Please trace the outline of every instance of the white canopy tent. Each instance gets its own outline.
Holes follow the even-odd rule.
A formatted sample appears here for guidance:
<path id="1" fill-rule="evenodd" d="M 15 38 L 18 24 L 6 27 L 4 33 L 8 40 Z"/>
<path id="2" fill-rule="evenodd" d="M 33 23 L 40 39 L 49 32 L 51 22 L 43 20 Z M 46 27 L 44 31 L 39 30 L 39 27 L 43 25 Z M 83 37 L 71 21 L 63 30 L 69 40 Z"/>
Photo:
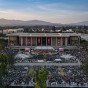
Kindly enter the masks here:
<path id="1" fill-rule="evenodd" d="M 29 58 L 29 56 L 24 54 L 18 54 L 14 57 L 16 58 L 20 58 L 24 59 Z"/>
<path id="2" fill-rule="evenodd" d="M 59 51 L 64 51 L 64 48 L 59 48 Z"/>
<path id="3" fill-rule="evenodd" d="M 75 57 L 69 54 L 65 54 L 67 55 L 63 55 L 59 57 L 64 58 L 67 60 L 72 59 L 70 58 L 74 58 Z"/>
<path id="4" fill-rule="evenodd" d="M 25 51 L 30 52 L 30 48 L 25 48 Z"/>
<path id="5" fill-rule="evenodd" d="M 37 62 L 41 63 L 45 61 L 43 60 L 37 60 Z"/>
<path id="6" fill-rule="evenodd" d="M 55 59 L 54 61 L 59 62 L 63 61 L 60 59 Z"/>
<path id="7" fill-rule="evenodd" d="M 33 49 L 35 50 L 54 50 L 54 48 L 50 46 L 38 46 Z"/>

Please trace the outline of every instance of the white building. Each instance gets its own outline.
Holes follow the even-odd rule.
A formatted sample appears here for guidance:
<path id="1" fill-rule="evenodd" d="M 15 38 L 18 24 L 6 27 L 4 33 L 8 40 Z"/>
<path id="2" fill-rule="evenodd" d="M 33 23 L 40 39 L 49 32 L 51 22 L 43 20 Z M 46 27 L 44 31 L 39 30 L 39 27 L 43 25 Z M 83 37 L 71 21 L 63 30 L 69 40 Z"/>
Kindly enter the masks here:
<path id="1" fill-rule="evenodd" d="M 7 34 L 14 33 L 23 32 L 25 30 L 23 28 L 20 28 L 16 29 L 3 29 L 3 34 Z M 2 30 L 1 31 L 2 33 Z"/>

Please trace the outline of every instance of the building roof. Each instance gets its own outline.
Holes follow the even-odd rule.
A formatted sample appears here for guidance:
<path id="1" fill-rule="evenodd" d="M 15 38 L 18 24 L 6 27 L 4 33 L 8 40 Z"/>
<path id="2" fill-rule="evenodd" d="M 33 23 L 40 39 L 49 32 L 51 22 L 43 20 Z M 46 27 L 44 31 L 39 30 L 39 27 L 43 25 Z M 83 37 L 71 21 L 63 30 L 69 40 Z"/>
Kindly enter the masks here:
<path id="1" fill-rule="evenodd" d="M 25 36 L 29 37 L 27 36 L 32 37 L 47 37 L 45 36 L 52 37 L 50 36 L 55 37 L 61 36 L 62 37 L 77 36 L 81 36 L 79 34 L 75 33 L 10 33 L 12 34 L 7 34 L 7 36 L 14 36 L 27 37 Z"/>

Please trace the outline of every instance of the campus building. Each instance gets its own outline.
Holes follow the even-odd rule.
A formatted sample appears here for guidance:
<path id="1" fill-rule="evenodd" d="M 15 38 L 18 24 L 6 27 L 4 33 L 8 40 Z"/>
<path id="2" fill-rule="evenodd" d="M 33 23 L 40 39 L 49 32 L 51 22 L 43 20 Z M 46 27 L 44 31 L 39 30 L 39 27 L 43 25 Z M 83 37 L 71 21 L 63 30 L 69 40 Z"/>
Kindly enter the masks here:
<path id="1" fill-rule="evenodd" d="M 76 33 L 14 33 L 6 35 L 8 36 L 8 46 L 16 47 L 17 45 L 18 47 L 27 46 L 25 47 L 32 46 L 30 47 L 34 46 L 32 47 L 39 46 L 52 46 L 53 47 L 54 46 L 61 47 L 65 46 L 63 47 L 70 46 L 76 46 L 80 45 L 80 35 Z"/>

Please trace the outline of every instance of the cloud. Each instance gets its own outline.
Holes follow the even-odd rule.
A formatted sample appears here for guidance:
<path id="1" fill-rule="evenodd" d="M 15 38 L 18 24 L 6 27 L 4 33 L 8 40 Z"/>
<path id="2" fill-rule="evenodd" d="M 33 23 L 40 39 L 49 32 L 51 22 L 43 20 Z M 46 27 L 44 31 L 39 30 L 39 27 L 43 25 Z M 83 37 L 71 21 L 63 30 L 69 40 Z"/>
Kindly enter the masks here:
<path id="1" fill-rule="evenodd" d="M 0 18 L 12 19 L 21 20 L 25 20 L 29 19 L 29 20 L 34 18 L 34 15 L 32 13 L 31 15 L 24 13 L 13 10 L 6 10 L 8 9 L 1 10 L 0 8 Z"/>
<path id="2" fill-rule="evenodd" d="M 55 22 L 68 23 L 72 22 L 81 21 L 88 20 L 88 10 L 87 10 L 88 8 L 84 8 L 86 7 L 84 5 L 80 6 L 82 5 L 77 5 L 77 3 L 74 7 L 74 3 L 72 6 L 72 4 L 70 5 L 69 3 L 69 5 L 65 3 L 55 3 L 57 2 L 51 3 L 44 3 L 40 1 L 42 0 L 23 0 L 29 3 L 24 4 L 20 5 L 18 3 L 16 8 L 16 2 L 13 6 L 13 3 L 10 7 L 9 5 L 4 6 L 3 4 L 3 8 L 0 4 L 0 18 L 12 19 L 21 20 L 32 20 L 36 19 L 49 21 L 51 22 Z"/>
<path id="3" fill-rule="evenodd" d="M 70 12 L 65 10 L 65 12 L 63 11 L 59 11 L 59 13 L 53 13 L 53 10 L 51 15 L 51 13 L 45 13 L 45 14 L 30 12 L 31 13 L 27 12 L 25 13 L 20 11 L 20 12 L 16 10 L 15 12 L 15 10 L 5 9 L 0 9 L 0 18 L 10 19 L 23 20 L 34 20 L 35 19 L 48 21 L 52 22 L 67 23 L 71 23 L 69 22 L 73 23 L 71 22 L 83 21 L 88 20 L 88 12 L 80 13 L 82 12 L 78 13 Z"/>

